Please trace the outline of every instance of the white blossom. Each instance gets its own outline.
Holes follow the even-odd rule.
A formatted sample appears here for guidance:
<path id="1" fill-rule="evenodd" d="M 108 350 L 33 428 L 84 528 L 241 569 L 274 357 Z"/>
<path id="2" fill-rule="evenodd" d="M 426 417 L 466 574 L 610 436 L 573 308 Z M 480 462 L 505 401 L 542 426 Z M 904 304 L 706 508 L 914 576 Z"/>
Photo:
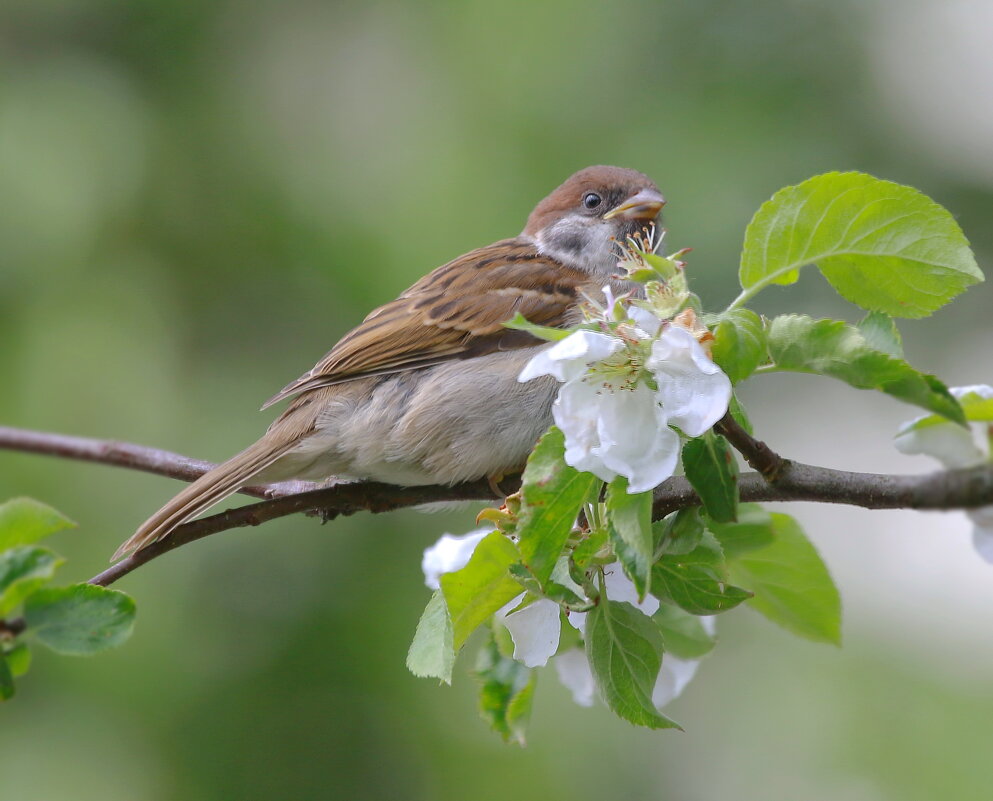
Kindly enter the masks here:
<path id="1" fill-rule="evenodd" d="M 540 599 L 513 613 L 506 614 L 523 600 L 523 593 L 496 614 L 495 619 L 508 629 L 515 646 L 513 658 L 532 668 L 546 665 L 558 648 L 561 630 L 559 605 L 555 602 L 547 599 Z"/>
<path id="2" fill-rule="evenodd" d="M 728 377 L 708 356 L 691 332 L 679 326 L 669 326 L 652 345 L 652 354 L 647 364 L 659 385 L 658 398 L 670 424 L 678 426 L 683 432 L 692 437 L 701 436 L 727 413 L 731 395 L 731 383 Z"/>
<path id="3" fill-rule="evenodd" d="M 595 689 L 595 680 L 585 652 L 582 648 L 572 648 L 555 657 L 553 663 L 560 681 L 572 694 L 574 700 L 579 706 L 589 707 L 593 705 Z"/>
<path id="4" fill-rule="evenodd" d="M 559 607 L 557 603 L 542 598 L 515 612 L 510 612 L 520 604 L 524 597 L 523 592 L 495 614 L 495 620 L 508 628 L 515 645 L 514 658 L 530 667 L 544 666 L 558 648 L 560 632 Z M 494 530 L 490 527 L 484 527 L 458 537 L 446 533 L 432 546 L 424 551 L 422 566 L 426 585 L 432 589 L 440 589 L 440 575 L 459 570 L 466 566 L 479 542 Z"/>
<path id="5" fill-rule="evenodd" d="M 913 455 L 921 454 L 934 458 L 948 469 L 955 469 L 973 467 L 990 460 L 991 456 L 976 443 L 974 432 L 935 414 L 917 418 L 901 426 L 894 440 L 895 447 L 903 453 Z M 964 510 L 973 525 L 973 543 L 976 550 L 985 561 L 993 564 L 993 506 Z M 950 392 L 967 406 L 970 401 L 980 402 L 993 400 L 993 388 L 985 384 L 950 388 Z M 989 429 L 989 422 L 971 427 L 981 432 Z"/>
<path id="6" fill-rule="evenodd" d="M 566 437 L 565 463 L 608 482 L 621 475 L 628 479 L 628 493 L 646 492 L 672 476 L 678 464 L 681 442 L 678 434 L 669 426 L 677 426 L 690 437 L 703 434 L 726 413 L 731 394 L 731 381 L 708 356 L 692 333 L 679 325 L 663 325 L 661 320 L 642 308 L 631 306 L 626 310 L 632 322 L 622 324 L 623 336 L 579 330 L 533 357 L 518 376 L 522 382 L 548 374 L 564 383 L 552 408 L 554 421 Z M 608 295 L 612 306 L 621 300 Z"/>

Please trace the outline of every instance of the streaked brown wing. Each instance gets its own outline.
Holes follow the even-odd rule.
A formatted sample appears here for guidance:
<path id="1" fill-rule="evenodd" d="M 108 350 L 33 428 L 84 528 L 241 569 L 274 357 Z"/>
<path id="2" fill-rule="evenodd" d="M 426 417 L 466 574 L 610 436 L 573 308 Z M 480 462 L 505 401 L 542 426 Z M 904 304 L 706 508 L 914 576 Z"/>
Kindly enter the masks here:
<path id="1" fill-rule="evenodd" d="M 300 392 L 368 376 L 424 367 L 452 359 L 474 357 L 497 351 L 532 346 L 539 341 L 524 332 L 507 329 L 502 324 L 519 312 L 532 322 L 548 326 L 563 326 L 568 309 L 576 302 L 577 290 L 589 277 L 539 253 L 527 240 L 510 239 L 476 250 L 434 270 L 393 301 L 371 312 L 361 324 L 347 334 L 313 369 L 278 392 L 263 408 Z"/>

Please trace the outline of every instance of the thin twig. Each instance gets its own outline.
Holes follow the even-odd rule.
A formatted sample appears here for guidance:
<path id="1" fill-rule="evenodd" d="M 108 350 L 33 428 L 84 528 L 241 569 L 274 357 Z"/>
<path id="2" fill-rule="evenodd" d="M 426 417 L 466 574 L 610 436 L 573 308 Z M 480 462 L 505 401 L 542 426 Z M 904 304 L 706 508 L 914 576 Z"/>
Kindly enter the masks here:
<path id="1" fill-rule="evenodd" d="M 753 438 L 728 412 L 714 427 L 717 432 L 724 435 L 728 440 L 742 455 L 750 466 L 764 477 L 768 482 L 775 483 L 787 462 L 764 442 Z"/>

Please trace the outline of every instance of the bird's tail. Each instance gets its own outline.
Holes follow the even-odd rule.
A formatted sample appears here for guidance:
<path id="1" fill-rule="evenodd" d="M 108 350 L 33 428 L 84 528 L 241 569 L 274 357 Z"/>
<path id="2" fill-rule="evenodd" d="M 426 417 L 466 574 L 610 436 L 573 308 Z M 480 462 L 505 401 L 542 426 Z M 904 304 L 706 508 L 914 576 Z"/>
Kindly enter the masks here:
<path id="1" fill-rule="evenodd" d="M 286 453 L 296 443 L 292 440 L 266 436 L 235 456 L 206 473 L 183 490 L 140 526 L 134 534 L 118 548 L 111 560 L 115 561 L 132 552 L 137 551 L 163 538 L 177 527 L 247 485 L 251 479 Z"/>

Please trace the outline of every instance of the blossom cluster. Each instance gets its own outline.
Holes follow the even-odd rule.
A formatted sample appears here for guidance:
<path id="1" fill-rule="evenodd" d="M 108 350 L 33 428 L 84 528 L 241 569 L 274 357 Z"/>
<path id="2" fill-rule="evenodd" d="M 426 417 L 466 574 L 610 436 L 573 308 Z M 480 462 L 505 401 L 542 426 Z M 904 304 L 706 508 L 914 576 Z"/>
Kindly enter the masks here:
<path id="1" fill-rule="evenodd" d="M 533 357 L 517 378 L 522 382 L 549 375 L 562 382 L 553 409 L 553 419 L 566 437 L 565 463 L 608 482 L 621 475 L 628 479 L 628 493 L 649 491 L 676 472 L 682 440 L 674 427 L 689 437 L 701 436 L 726 414 L 731 396 L 731 380 L 713 361 L 702 343 L 711 337 L 690 308 L 667 321 L 646 308 L 614 298 L 608 285 L 602 289 L 608 302 L 593 319 L 601 330 L 579 329 Z"/>
<path id="2" fill-rule="evenodd" d="M 950 388 L 950 392 L 958 399 L 971 423 L 970 427 L 963 427 L 937 415 L 928 415 L 911 420 L 899 429 L 894 442 L 896 448 L 907 455 L 922 454 L 937 459 L 947 470 L 973 467 L 993 460 L 993 387 L 984 384 Z M 977 551 L 984 560 L 993 564 L 993 506 L 965 510 L 973 525 L 973 542 Z M 981 442 L 977 444 L 977 433 Z"/>
<path id="3" fill-rule="evenodd" d="M 494 615 L 494 622 L 508 630 L 514 644 L 513 658 L 531 668 L 545 666 L 551 661 L 561 682 L 571 693 L 575 701 L 582 706 L 592 706 L 595 694 L 595 681 L 586 653 L 581 647 L 570 647 L 559 652 L 562 612 L 558 603 L 547 599 L 538 599 L 518 610 L 526 594 L 522 592 Z M 422 565 L 426 585 L 435 591 L 439 588 L 441 574 L 459 570 L 467 564 L 476 546 L 493 528 L 485 527 L 461 536 L 444 535 L 432 546 L 425 550 Z M 700 660 L 681 659 L 666 653 L 652 695 L 652 703 L 660 709 L 679 695 L 696 673 Z M 608 600 L 631 603 L 647 615 L 655 614 L 661 603 L 650 595 L 639 601 L 637 590 L 617 563 L 605 568 L 604 583 Z M 566 618 L 580 633 L 584 633 L 586 613 L 572 611 Z M 700 617 L 704 630 L 711 636 L 714 632 L 714 618 Z M 563 576 L 569 588 L 582 597 L 583 589 Z"/>

